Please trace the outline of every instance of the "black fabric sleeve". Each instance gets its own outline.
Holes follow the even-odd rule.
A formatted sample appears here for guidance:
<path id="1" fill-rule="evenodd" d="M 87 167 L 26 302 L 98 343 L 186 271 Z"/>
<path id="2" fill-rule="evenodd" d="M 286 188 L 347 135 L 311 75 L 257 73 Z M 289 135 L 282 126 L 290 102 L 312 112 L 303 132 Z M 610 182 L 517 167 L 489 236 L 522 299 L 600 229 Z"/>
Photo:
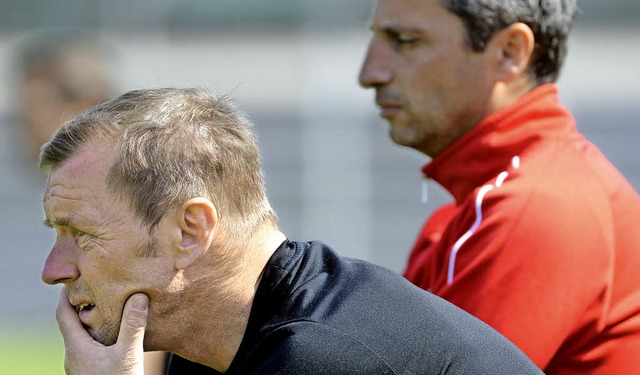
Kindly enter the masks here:
<path id="1" fill-rule="evenodd" d="M 394 374 L 429 375 L 435 374 L 452 375 L 486 374 L 499 375 L 539 375 L 543 373 L 531 363 L 516 349 L 510 345 L 500 345 L 489 335 L 488 341 L 479 336 L 473 348 L 463 344 L 457 345 L 451 343 L 455 336 L 436 338 L 424 343 L 406 343 L 407 348 L 416 345 L 425 345 L 422 355 L 412 356 L 405 362 L 392 365 L 386 362 L 384 353 L 379 353 L 359 340 L 343 332 L 322 324 L 308 321 L 299 321 L 286 324 L 273 330 L 264 336 L 247 355 L 242 363 L 234 363 L 235 367 L 230 369 L 230 374 L 253 375 L 299 375 L 303 374 L 332 375 L 390 375 Z M 497 350 L 485 351 L 481 349 L 482 343 L 492 346 L 496 346 Z M 399 341 L 393 351 L 403 351 L 403 343 Z"/>

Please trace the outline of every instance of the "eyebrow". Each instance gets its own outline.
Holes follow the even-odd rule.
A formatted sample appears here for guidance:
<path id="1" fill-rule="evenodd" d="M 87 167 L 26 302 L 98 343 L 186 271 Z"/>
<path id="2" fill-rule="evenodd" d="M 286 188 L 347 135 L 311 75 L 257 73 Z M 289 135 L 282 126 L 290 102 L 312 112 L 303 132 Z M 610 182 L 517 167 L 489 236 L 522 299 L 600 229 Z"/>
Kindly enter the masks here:
<path id="1" fill-rule="evenodd" d="M 52 221 L 48 219 L 44 219 L 42 224 L 46 227 L 50 228 L 63 227 L 73 227 L 71 220 L 68 218 L 59 218 L 61 219 L 56 219 Z"/>
<path id="2" fill-rule="evenodd" d="M 387 22 L 381 22 L 377 24 L 370 23 L 369 28 L 373 31 L 379 30 L 385 32 L 396 32 L 401 33 L 399 32 L 414 33 L 422 33 L 423 31 L 422 29 L 416 26 L 408 24 L 401 23 L 393 21 L 389 21 Z"/>

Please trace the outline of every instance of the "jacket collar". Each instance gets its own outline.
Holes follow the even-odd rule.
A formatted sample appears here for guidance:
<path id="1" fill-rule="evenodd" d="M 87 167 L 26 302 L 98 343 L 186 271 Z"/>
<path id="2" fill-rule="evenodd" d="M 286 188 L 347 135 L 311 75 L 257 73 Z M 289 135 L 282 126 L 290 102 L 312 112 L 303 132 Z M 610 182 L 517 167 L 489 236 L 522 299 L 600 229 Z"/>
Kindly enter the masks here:
<path id="1" fill-rule="evenodd" d="M 473 190 L 508 168 L 513 157 L 518 155 L 531 144 L 549 137 L 562 137 L 576 132 L 575 122 L 569 111 L 559 103 L 557 86 L 553 84 L 544 84 L 527 93 L 512 104 L 490 115 L 456 141 L 422 168 L 423 173 L 440 184 L 452 194 L 458 204 L 462 203 Z"/>

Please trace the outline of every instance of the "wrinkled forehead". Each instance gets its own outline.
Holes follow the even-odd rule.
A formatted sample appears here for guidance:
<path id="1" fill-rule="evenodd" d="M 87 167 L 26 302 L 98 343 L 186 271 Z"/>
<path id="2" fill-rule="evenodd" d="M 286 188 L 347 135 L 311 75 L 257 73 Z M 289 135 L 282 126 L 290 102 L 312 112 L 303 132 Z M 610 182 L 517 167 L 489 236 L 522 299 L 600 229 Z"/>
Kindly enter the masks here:
<path id="1" fill-rule="evenodd" d="M 112 153 L 109 148 L 104 145 L 94 144 L 90 143 L 86 145 L 75 155 L 57 165 L 50 170 L 47 180 L 44 196 L 45 201 L 49 198 L 57 196 L 63 196 L 69 199 L 75 199 L 83 196 L 95 194 L 100 194 L 106 191 L 106 180 L 109 168 L 112 162 Z"/>

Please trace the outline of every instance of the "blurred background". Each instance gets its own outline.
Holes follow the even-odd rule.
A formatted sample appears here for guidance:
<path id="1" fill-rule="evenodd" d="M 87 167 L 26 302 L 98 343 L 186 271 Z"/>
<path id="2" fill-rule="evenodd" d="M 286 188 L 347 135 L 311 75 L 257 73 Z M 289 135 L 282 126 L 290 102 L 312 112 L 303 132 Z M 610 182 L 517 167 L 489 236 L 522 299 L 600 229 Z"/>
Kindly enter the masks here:
<path id="1" fill-rule="evenodd" d="M 0 374 L 62 374 L 62 347 L 53 316 L 59 288 L 42 285 L 39 272 L 53 241 L 53 233 L 42 226 L 41 196 L 45 178 L 34 168 L 36 151 L 52 129 L 84 107 L 132 89 L 163 86 L 207 88 L 222 94 L 231 94 L 254 121 L 262 150 L 269 197 L 280 218 L 281 229 L 292 239 L 307 240 L 320 239 L 332 245 L 340 254 L 362 258 L 401 272 L 416 233 L 431 211 L 450 197 L 435 184 L 429 186 L 429 204 L 421 203 L 421 167 L 428 159 L 413 151 L 399 148 L 388 141 L 386 127 L 373 103 L 373 94 L 358 87 L 356 78 L 369 36 L 367 25 L 372 1 L 252 0 L 57 0 L 4 0 L 0 1 L 0 329 Z M 581 11 L 569 45 L 569 56 L 559 83 L 562 100 L 575 114 L 580 130 L 600 148 L 639 191 L 640 187 L 640 156 L 638 119 L 640 115 L 640 23 L 640 3 L 636 0 L 580 0 Z"/>

